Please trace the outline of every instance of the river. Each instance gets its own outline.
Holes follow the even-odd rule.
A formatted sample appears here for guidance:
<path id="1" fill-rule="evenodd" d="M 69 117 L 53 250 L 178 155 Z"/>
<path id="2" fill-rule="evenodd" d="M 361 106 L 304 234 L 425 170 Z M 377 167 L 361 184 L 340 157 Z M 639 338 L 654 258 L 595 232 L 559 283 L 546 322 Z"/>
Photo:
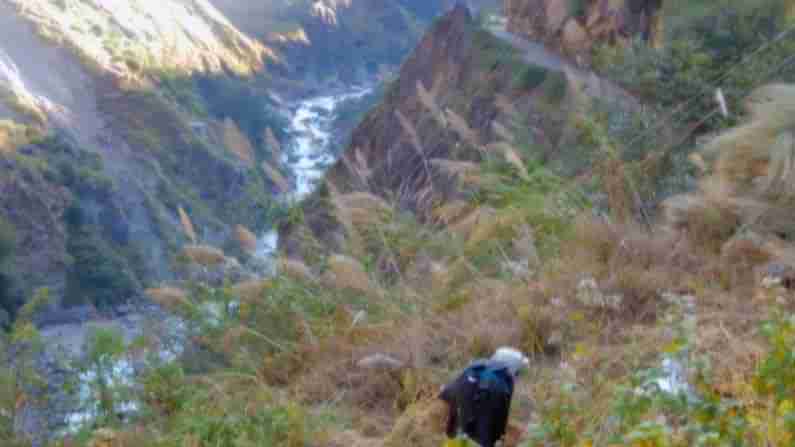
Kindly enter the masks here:
<path id="1" fill-rule="evenodd" d="M 313 191 L 325 172 L 335 162 L 335 155 L 330 146 L 335 135 L 332 127 L 337 107 L 344 101 L 360 99 L 373 91 L 373 86 L 352 86 L 332 94 L 326 94 L 304 98 L 286 106 L 284 112 L 289 122 L 287 133 L 290 137 L 281 161 L 291 180 L 293 189 L 283 194 L 279 199 L 287 203 L 298 201 Z M 182 348 L 179 341 L 174 344 L 174 338 L 181 339 L 185 324 L 176 317 L 167 317 L 151 306 L 145 306 L 120 317 L 99 322 L 78 322 L 45 327 L 40 331 L 47 342 L 47 358 L 76 358 L 84 355 L 90 335 L 95 328 L 112 329 L 121 334 L 127 344 L 144 334 L 153 332 L 153 320 L 160 320 L 158 325 L 160 333 L 171 332 L 162 339 L 170 339 L 172 343 L 167 347 L 161 347 L 154 357 L 146 359 L 124 356 L 113 360 L 109 376 L 104 378 L 113 386 L 130 389 L 135 386 L 134 376 L 153 361 L 160 363 L 174 361 Z M 75 432 L 95 418 L 99 410 L 93 386 L 97 379 L 97 371 L 89 369 L 79 373 L 75 395 L 57 397 L 59 405 L 44 409 L 37 415 L 32 413 L 25 423 L 29 430 L 56 429 L 61 432 Z M 267 265 L 275 266 L 274 259 L 278 244 L 278 235 L 274 228 L 259 235 L 255 256 Z M 127 399 L 118 405 L 119 412 L 135 412 L 140 406 L 134 399 Z M 213 318 L 215 308 L 208 308 L 208 320 Z M 266 270 L 266 275 L 276 273 L 274 267 Z"/>
<path id="2" fill-rule="evenodd" d="M 326 171 L 335 161 L 335 156 L 330 149 L 331 140 L 334 135 L 332 125 L 338 105 L 345 101 L 363 98 L 375 89 L 372 85 L 352 87 L 334 94 L 311 97 L 300 101 L 291 109 L 289 134 L 292 138 L 289 148 L 283 156 L 282 162 L 294 179 L 293 190 L 285 194 L 281 199 L 287 202 L 298 201 L 312 192 Z M 262 233 L 258 240 L 256 256 L 266 262 L 272 262 L 278 246 L 278 235 L 275 228 Z"/>

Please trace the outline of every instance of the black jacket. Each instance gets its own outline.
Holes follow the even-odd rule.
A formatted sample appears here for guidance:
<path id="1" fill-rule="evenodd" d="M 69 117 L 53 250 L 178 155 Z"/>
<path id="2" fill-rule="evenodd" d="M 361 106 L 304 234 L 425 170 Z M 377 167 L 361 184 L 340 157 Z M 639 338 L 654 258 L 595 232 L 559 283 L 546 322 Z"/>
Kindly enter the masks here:
<path id="1" fill-rule="evenodd" d="M 446 433 L 451 438 L 456 436 L 460 430 L 483 447 L 492 447 L 505 434 L 514 386 L 514 379 L 505 365 L 487 360 L 478 360 L 469 365 L 455 380 L 444 387 L 439 397 L 447 403 L 450 408 Z"/>

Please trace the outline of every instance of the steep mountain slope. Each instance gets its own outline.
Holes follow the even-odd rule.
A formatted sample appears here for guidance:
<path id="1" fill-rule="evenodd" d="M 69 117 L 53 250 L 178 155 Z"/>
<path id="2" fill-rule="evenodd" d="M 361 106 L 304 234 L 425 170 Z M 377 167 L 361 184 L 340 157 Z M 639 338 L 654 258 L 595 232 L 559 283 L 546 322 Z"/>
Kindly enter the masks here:
<path id="1" fill-rule="evenodd" d="M 516 346 L 532 357 L 531 372 L 518 380 L 505 445 L 668 445 L 789 445 L 795 435 L 791 346 L 795 337 L 792 270 L 793 86 L 747 88 L 790 76 L 794 39 L 785 39 L 792 24 L 781 18 L 778 0 L 761 5 L 727 0 L 740 8 L 694 18 L 659 50 L 640 40 L 590 42 L 580 49 L 607 73 L 635 68 L 612 81 L 585 67 L 552 40 L 552 50 L 531 39 L 532 32 L 507 33 L 499 16 L 477 20 L 461 5 L 437 21 L 384 94 L 384 103 L 370 112 L 351 137 L 351 145 L 314 196 L 285 212 L 281 231 L 284 254 L 275 277 L 199 285 L 174 283 L 148 293 L 184 318 L 197 342 L 179 361 L 163 365 L 142 378 L 143 392 L 134 393 L 145 410 L 121 427 L 117 416 L 126 388 L 96 387 L 105 398 L 100 418 L 77 439 L 122 445 L 217 445 L 437 446 L 443 443 L 445 406 L 437 398 L 439 388 L 470 361 L 505 345 Z M 724 133 L 687 162 L 693 135 L 715 132 L 749 118 L 746 124 Z M 732 116 L 723 115 L 710 80 L 722 72 Z M 660 216 L 649 216 L 645 201 L 658 205 L 669 194 Z M 751 57 L 734 58 L 737 48 L 767 48 Z M 657 179 L 686 180 L 663 194 Z M 192 248 L 192 253 L 219 260 L 221 252 Z M 567 21 L 587 24 L 587 14 L 578 9 Z M 599 4 L 561 0 L 558 6 Z M 716 9 L 714 1 L 687 1 Z M 695 190 L 696 169 L 706 172 Z M 686 106 L 668 101 L 688 95 Z"/>
<path id="2" fill-rule="evenodd" d="M 61 339 L 78 350 L 91 332 L 85 321 L 119 314 L 140 325 L 142 316 L 121 303 L 143 299 L 143 289 L 170 280 L 196 280 L 213 284 L 245 278 L 262 266 L 252 257 L 260 234 L 287 210 L 274 196 L 286 189 L 283 156 L 288 154 L 285 113 L 292 99 L 357 79 L 371 81 L 400 62 L 433 17 L 448 5 L 444 2 L 354 0 L 350 1 L 267 2 L 108 0 L 1 0 L 0 7 L 0 225 L 4 261 L 0 267 L 0 326 L 18 328 L 30 321 L 46 328 L 44 337 Z M 64 371 L 53 343 L 36 360 L 41 388 L 18 390 L 31 398 L 2 420 L 39 443 L 64 425 L 64 415 L 76 410 L 63 394 Z M 34 313 L 19 309 L 34 297 L 49 297 Z"/>
<path id="3" fill-rule="evenodd" d="M 300 82 L 307 73 L 316 80 L 338 71 L 365 73 L 368 78 L 378 65 L 397 63 L 427 22 L 445 5 L 441 2 L 429 5 L 407 2 L 273 2 L 266 5 L 218 1 L 68 1 L 8 0 L 0 2 L 0 79 L 0 151 L 3 155 L 0 204 L 3 218 L 16 228 L 15 297 L 2 308 L 11 313 L 36 287 L 49 286 L 55 298 L 66 297 L 69 304 L 108 305 L 137 295 L 142 286 L 175 277 L 175 254 L 188 242 L 237 248 L 233 230 L 238 224 L 255 231 L 267 226 L 280 207 L 272 198 L 274 165 L 278 170 L 279 158 L 271 152 L 285 136 L 279 103 L 272 98 L 270 89 L 277 85 L 281 95 L 299 94 L 325 84 Z M 370 22 L 370 11 L 384 12 L 383 21 Z M 353 41 L 367 36 L 368 48 L 358 48 Z M 184 231 L 187 218 L 196 233 Z"/>

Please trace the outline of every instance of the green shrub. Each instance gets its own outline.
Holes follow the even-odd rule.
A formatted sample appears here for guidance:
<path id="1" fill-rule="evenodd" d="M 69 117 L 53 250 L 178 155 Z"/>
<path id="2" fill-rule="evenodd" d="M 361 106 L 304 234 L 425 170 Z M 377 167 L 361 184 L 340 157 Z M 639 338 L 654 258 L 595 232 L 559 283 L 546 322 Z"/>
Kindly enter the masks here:
<path id="1" fill-rule="evenodd" d="M 665 19 L 670 25 L 666 34 L 669 38 L 663 50 L 655 50 L 638 41 L 623 50 L 602 46 L 598 47 L 594 58 L 597 70 L 624 85 L 627 89 L 664 108 L 674 112 L 675 124 L 690 124 L 705 120 L 699 131 L 704 132 L 717 130 L 733 125 L 744 112 L 741 101 L 745 93 L 772 79 L 791 81 L 794 76 L 787 61 L 795 49 L 795 38 L 780 33 L 788 31 L 790 25 L 784 12 L 785 2 L 778 0 L 767 0 L 759 2 L 696 2 L 701 13 L 684 13 L 671 7 L 671 13 Z M 732 116 L 727 119 L 716 113 L 715 92 L 716 87 L 721 87 L 727 99 Z M 694 5 L 683 5 L 692 11 Z"/>
<path id="2" fill-rule="evenodd" d="M 94 423 L 97 426 L 113 425 L 119 422 L 119 409 L 121 404 L 129 398 L 130 391 L 126 385 L 118 382 L 117 363 L 126 351 L 126 345 L 123 334 L 115 330 L 97 327 L 92 330 L 88 337 L 86 362 L 83 366 L 84 371 L 89 371 L 93 373 L 89 385 L 93 396 L 97 396 L 96 400 L 87 403 L 96 410 L 96 417 Z"/>
<path id="3" fill-rule="evenodd" d="M 515 76 L 513 80 L 513 87 L 522 90 L 530 90 L 534 89 L 543 83 L 547 79 L 548 70 L 542 67 L 533 65 L 524 65 Z"/>
<path id="4" fill-rule="evenodd" d="M 193 79 L 175 71 L 165 71 L 158 74 L 158 79 L 160 83 L 160 88 L 166 96 L 170 98 L 190 113 L 199 117 L 207 115 L 206 107 L 197 91 L 196 84 Z"/>
<path id="5" fill-rule="evenodd" d="M 65 300 L 66 305 L 90 303 L 102 308 L 109 307 L 133 298 L 139 289 L 135 278 L 124 257 L 119 254 L 118 250 L 101 238 L 101 229 L 88 223 L 83 210 L 76 204 L 65 211 L 64 218 L 68 228 L 67 251 L 72 261 L 67 273 L 67 288 Z"/>
<path id="6" fill-rule="evenodd" d="M 16 243 L 14 227 L 0 216 L 0 309 L 7 314 L 7 317 L 14 314 L 21 303 L 19 303 L 18 297 L 14 296 L 13 292 L 10 260 L 14 253 Z"/>
<path id="7" fill-rule="evenodd" d="M 177 413 L 182 410 L 190 395 L 189 389 L 186 385 L 185 380 L 185 374 L 181 366 L 177 362 L 172 362 L 153 369 L 149 371 L 142 377 L 141 382 L 143 386 L 143 392 L 144 402 L 150 407 L 155 410 L 157 414 L 167 418 Z"/>
<path id="8" fill-rule="evenodd" d="M 205 77 L 194 80 L 197 90 L 206 103 L 206 107 L 209 114 L 217 119 L 231 118 L 258 148 L 263 147 L 265 130 L 270 127 L 278 140 L 282 141 L 285 137 L 286 122 L 274 109 L 272 102 L 263 92 L 257 90 L 243 81 L 224 77 Z"/>

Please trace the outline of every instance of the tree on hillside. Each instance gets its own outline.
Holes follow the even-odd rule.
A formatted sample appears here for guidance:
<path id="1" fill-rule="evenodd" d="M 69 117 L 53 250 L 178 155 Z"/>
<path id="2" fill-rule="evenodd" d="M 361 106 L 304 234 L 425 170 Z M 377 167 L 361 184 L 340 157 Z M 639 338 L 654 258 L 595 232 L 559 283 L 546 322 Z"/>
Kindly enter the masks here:
<path id="1" fill-rule="evenodd" d="M 4 219 L 0 218 L 0 313 L 5 312 L 6 319 L 19 305 L 16 301 L 12 291 L 11 282 L 11 276 L 8 271 L 9 267 L 8 265 L 16 245 L 14 228 Z M 5 319 L 1 315 L 0 320 Z"/>

